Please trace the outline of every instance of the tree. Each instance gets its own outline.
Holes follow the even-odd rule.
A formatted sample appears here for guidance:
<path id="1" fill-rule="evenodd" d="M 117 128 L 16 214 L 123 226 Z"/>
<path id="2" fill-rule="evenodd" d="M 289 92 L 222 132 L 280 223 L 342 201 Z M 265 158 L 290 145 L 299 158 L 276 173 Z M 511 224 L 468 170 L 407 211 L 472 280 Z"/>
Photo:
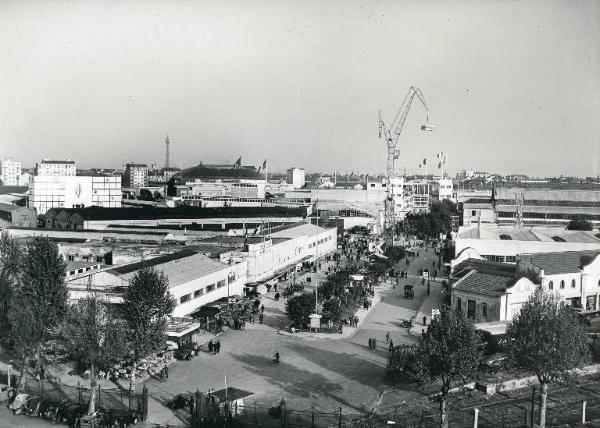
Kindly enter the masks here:
<path id="1" fill-rule="evenodd" d="M 340 321 L 342 313 L 342 304 L 340 298 L 336 297 L 333 297 L 324 301 L 322 305 L 322 311 L 323 321 L 326 322 L 332 321 L 330 322 L 336 323 Z"/>
<path id="2" fill-rule="evenodd" d="M 69 309 L 64 331 L 64 335 L 67 346 L 79 363 L 90 368 L 90 389 L 91 393 L 88 414 L 94 413 L 95 409 L 96 375 L 96 368 L 105 370 L 122 360 L 128 350 L 125 339 L 126 332 L 122 323 L 116 316 L 115 312 L 104 302 L 94 297 L 90 297 L 79 301 Z"/>
<path id="3" fill-rule="evenodd" d="M 441 382 L 440 406 L 441 426 L 447 428 L 449 423 L 448 395 L 451 388 L 456 382 L 465 383 L 471 380 L 476 376 L 480 360 L 483 354 L 483 344 L 473 325 L 469 320 L 445 307 L 441 311 L 440 315 L 433 318 L 430 326 L 420 340 L 415 353 L 414 368 L 417 378 L 422 382 L 431 383 L 437 381 Z"/>
<path id="4" fill-rule="evenodd" d="M 133 364 L 134 368 L 140 359 L 164 347 L 166 339 L 167 320 L 175 307 L 175 303 L 169 291 L 168 279 L 163 272 L 158 271 L 153 267 L 144 267 L 136 273 L 130 281 L 126 291 L 123 296 L 123 303 L 124 317 L 130 330 L 131 347 L 133 354 Z M 132 375 L 132 386 L 134 380 Z"/>
<path id="5" fill-rule="evenodd" d="M 18 281 L 15 285 L 13 299 L 9 312 L 9 321 L 13 340 L 24 364 L 28 356 L 37 355 L 39 348 L 46 340 L 49 332 L 58 327 L 63 320 L 67 310 L 68 291 L 64 282 L 65 266 L 59 253 L 57 244 L 44 237 L 35 237 L 26 247 L 19 268 Z M 23 385 L 23 366 L 22 365 L 19 386 Z"/>
<path id="6" fill-rule="evenodd" d="M 8 312 L 8 308 L 15 288 L 18 283 L 18 279 L 21 259 L 22 247 L 18 241 L 10 237 L 4 230 L 0 236 L 0 323 L 7 321 Z"/>
<path id="7" fill-rule="evenodd" d="M 315 312 L 315 298 L 310 294 L 301 294 L 299 295 L 293 296 L 288 299 L 285 305 L 288 318 L 293 325 L 299 328 L 306 326 L 309 322 L 309 315 Z"/>
<path id="8" fill-rule="evenodd" d="M 154 197 L 151 191 L 147 189 L 141 189 L 140 192 L 140 200 L 147 201 L 154 201 Z"/>
<path id="9" fill-rule="evenodd" d="M 589 231 L 593 230 L 593 226 L 585 217 L 581 216 L 577 216 L 574 218 L 568 223 L 567 228 L 569 230 L 574 230 Z"/>
<path id="10" fill-rule="evenodd" d="M 177 196 L 177 190 L 174 177 L 171 177 L 168 182 L 167 185 L 167 196 Z"/>
<path id="11" fill-rule="evenodd" d="M 534 373 L 537 377 L 541 387 L 540 404 L 539 427 L 545 427 L 545 419 L 548 384 L 554 381 L 563 380 L 569 376 L 569 370 L 579 367 L 588 359 L 589 351 L 586 341 L 586 330 L 579 322 L 573 309 L 560 303 L 560 297 L 544 292 L 541 288 L 537 288 L 534 293 L 522 307 L 520 312 L 508 326 L 506 335 L 508 360 L 513 365 Z"/>

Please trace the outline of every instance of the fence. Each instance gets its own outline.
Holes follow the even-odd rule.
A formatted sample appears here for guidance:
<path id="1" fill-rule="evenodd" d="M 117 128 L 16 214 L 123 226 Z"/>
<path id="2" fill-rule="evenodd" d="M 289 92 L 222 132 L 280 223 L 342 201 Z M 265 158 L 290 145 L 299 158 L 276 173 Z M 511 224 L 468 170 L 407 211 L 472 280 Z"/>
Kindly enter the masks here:
<path id="1" fill-rule="evenodd" d="M 99 384 L 96 391 L 96 406 L 111 409 L 128 409 L 136 412 L 142 421 L 146 420 L 148 412 L 148 392 L 146 387 L 144 387 L 142 394 L 135 393 L 131 393 L 127 390 L 107 389 L 102 389 Z M 35 395 L 59 401 L 68 400 L 79 403 L 87 403 L 90 401 L 91 393 L 90 389 L 83 387 L 79 384 L 77 386 L 65 385 L 46 381 L 26 380 L 24 384 L 24 390 L 29 394 Z"/>

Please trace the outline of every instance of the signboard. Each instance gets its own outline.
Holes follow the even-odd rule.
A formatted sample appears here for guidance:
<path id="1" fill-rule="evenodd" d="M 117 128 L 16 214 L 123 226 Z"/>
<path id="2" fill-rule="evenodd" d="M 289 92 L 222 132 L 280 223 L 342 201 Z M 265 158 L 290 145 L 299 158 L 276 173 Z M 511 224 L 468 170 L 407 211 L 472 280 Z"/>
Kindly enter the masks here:
<path id="1" fill-rule="evenodd" d="M 437 316 L 439 316 L 441 314 L 439 309 L 432 308 L 431 313 L 431 317 L 434 318 Z"/>

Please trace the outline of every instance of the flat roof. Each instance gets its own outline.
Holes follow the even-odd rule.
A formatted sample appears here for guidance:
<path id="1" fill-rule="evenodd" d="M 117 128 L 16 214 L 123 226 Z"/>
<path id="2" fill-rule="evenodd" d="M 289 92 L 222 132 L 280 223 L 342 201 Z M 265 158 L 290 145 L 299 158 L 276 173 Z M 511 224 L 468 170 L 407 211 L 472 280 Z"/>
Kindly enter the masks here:
<path id="1" fill-rule="evenodd" d="M 568 230 L 561 228 L 551 228 L 535 227 L 518 229 L 513 226 L 503 226 L 487 225 L 479 228 L 478 226 L 468 227 L 460 226 L 457 239 L 505 240 L 520 241 L 566 242 L 575 243 L 596 243 L 600 244 L 600 237 L 598 237 L 598 231 L 586 231 Z"/>

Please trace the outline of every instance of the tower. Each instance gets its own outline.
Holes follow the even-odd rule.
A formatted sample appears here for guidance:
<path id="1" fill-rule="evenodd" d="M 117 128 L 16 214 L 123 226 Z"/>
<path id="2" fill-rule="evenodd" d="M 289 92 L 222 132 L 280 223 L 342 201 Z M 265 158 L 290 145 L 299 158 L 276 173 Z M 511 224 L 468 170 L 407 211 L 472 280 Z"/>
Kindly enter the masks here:
<path id="1" fill-rule="evenodd" d="M 170 164 L 170 141 L 168 135 L 167 136 L 165 142 L 166 147 L 165 160 L 165 168 L 169 168 Z"/>

